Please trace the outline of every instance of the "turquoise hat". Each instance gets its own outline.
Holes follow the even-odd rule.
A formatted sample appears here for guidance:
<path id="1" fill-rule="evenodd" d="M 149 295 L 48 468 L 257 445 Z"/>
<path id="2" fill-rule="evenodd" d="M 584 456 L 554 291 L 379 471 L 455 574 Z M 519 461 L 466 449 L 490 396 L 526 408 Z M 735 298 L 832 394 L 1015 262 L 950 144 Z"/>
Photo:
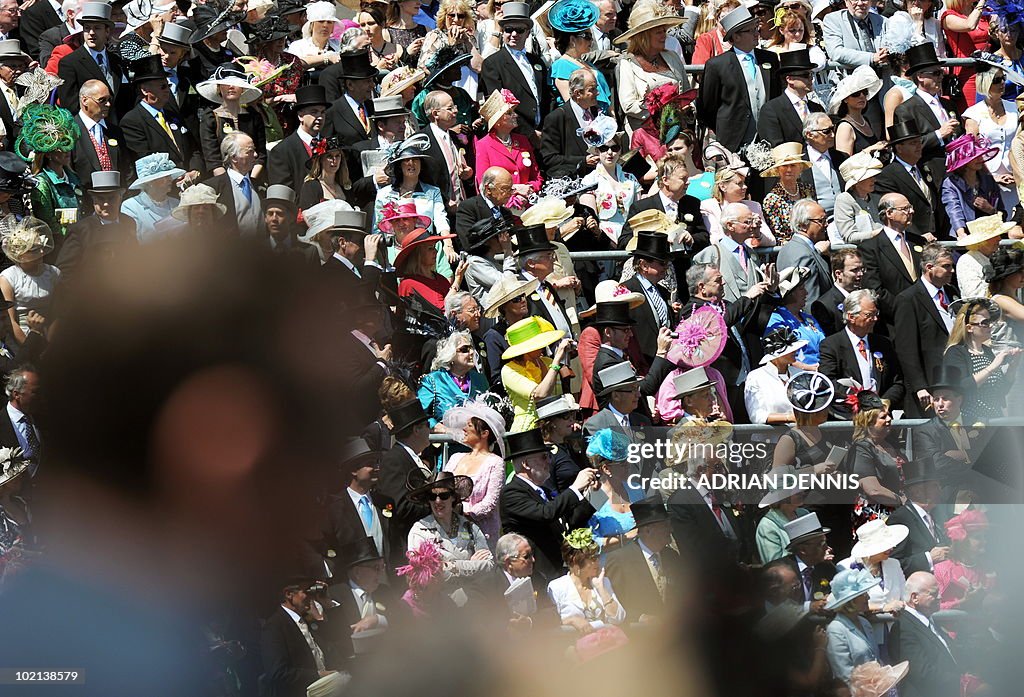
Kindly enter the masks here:
<path id="1" fill-rule="evenodd" d="M 628 456 L 628 450 L 631 440 L 623 433 L 606 428 L 597 431 L 589 441 L 586 452 L 587 456 L 598 456 L 606 460 L 614 462 L 621 462 L 626 460 Z"/>
<path id="2" fill-rule="evenodd" d="M 865 593 L 882 582 L 882 578 L 876 578 L 866 569 L 858 564 L 848 569 L 841 569 L 830 582 L 831 592 L 825 606 L 825 610 L 834 610 L 855 598 Z"/>
<path id="3" fill-rule="evenodd" d="M 589 0 L 558 0 L 548 11 L 548 21 L 552 28 L 565 33 L 574 34 L 586 31 L 596 24 L 599 16 L 599 9 Z"/>

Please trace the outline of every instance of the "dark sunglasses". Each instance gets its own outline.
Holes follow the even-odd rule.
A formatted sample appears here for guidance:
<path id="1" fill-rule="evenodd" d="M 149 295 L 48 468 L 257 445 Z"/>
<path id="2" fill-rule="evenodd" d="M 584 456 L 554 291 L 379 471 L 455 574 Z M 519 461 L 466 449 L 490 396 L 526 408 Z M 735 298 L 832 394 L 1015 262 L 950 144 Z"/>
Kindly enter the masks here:
<path id="1" fill-rule="evenodd" d="M 600 152 L 605 152 L 609 151 L 616 152 L 621 152 L 621 147 L 617 144 L 605 144 L 607 145 L 598 146 L 597 150 Z"/>
<path id="2" fill-rule="evenodd" d="M 867 97 L 868 93 L 868 90 L 864 89 L 850 94 L 850 97 Z"/>
<path id="3" fill-rule="evenodd" d="M 451 13 L 450 12 L 449 17 L 457 19 L 465 19 L 468 15 L 464 13 Z"/>
<path id="4" fill-rule="evenodd" d="M 432 492 L 427 496 L 428 500 L 432 500 L 447 501 L 453 497 L 453 493 L 449 491 L 445 491 L 443 492 Z"/>
<path id="5" fill-rule="evenodd" d="M 835 134 L 835 126 L 821 129 L 815 129 L 811 132 L 826 134 Z"/>
<path id="6" fill-rule="evenodd" d="M 516 303 L 521 302 L 525 302 L 526 300 L 526 296 L 527 295 L 523 294 L 515 297 L 509 300 L 508 302 Z"/>
<path id="7" fill-rule="evenodd" d="M 992 79 L 992 84 L 1004 84 L 1005 82 L 1005 77 L 996 77 Z"/>
<path id="8" fill-rule="evenodd" d="M 505 25 L 503 28 L 503 32 L 509 34 L 514 33 L 521 34 L 529 32 L 529 27 L 514 25 L 513 26 Z"/>
<path id="9" fill-rule="evenodd" d="M 973 326 L 983 327 L 987 328 L 992 326 L 992 319 L 983 319 L 976 322 L 969 323 Z"/>
<path id="10" fill-rule="evenodd" d="M 456 350 L 457 353 L 472 353 L 475 349 L 469 345 L 461 345 Z"/>

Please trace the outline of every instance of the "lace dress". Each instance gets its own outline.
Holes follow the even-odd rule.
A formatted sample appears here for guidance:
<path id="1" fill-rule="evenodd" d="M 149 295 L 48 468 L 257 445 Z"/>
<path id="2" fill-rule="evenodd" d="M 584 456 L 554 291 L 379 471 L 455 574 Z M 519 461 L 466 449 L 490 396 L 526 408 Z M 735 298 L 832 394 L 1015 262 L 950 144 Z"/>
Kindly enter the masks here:
<path id="1" fill-rule="evenodd" d="M 504 484 L 505 474 L 504 462 L 499 455 L 491 454 L 471 477 L 473 481 L 473 489 L 469 498 L 463 502 L 463 514 L 479 526 L 488 542 L 489 547 L 493 550 L 500 535 L 500 517 L 498 502 Z M 466 457 L 466 453 L 454 453 L 442 469 L 458 474 L 458 463 Z"/>

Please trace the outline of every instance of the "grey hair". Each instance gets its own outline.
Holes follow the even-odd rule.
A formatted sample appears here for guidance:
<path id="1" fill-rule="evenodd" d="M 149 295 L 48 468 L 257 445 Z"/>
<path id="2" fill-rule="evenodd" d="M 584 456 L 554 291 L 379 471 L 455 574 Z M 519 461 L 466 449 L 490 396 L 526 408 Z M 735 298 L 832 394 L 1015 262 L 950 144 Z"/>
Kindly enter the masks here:
<path id="1" fill-rule="evenodd" d="M 28 366 L 24 366 L 16 369 L 9 374 L 5 382 L 5 392 L 8 398 L 12 397 L 15 391 L 23 391 L 28 384 L 28 374 L 35 374 L 36 370 L 32 367 Z"/>
<path id="2" fill-rule="evenodd" d="M 861 289 L 850 292 L 843 301 L 844 311 L 844 317 L 855 315 L 861 311 L 862 306 L 865 301 L 869 301 L 877 303 L 878 297 L 876 292 L 871 289 Z"/>
<path id="3" fill-rule="evenodd" d="M 686 273 L 685 280 L 691 297 L 697 292 L 699 283 L 703 282 L 706 276 L 708 270 L 716 270 L 719 268 L 715 265 L 710 263 L 703 263 L 697 262 L 690 266 Z"/>
<path id="4" fill-rule="evenodd" d="M 524 537 L 515 533 L 508 533 L 501 536 L 496 543 L 495 552 L 495 556 L 500 566 L 503 566 L 506 561 L 511 558 L 515 558 L 518 554 L 518 549 L 523 542 L 530 542 Z"/>
<path id="5" fill-rule="evenodd" d="M 911 598 L 911 594 L 920 593 L 926 586 L 936 582 L 934 575 L 928 572 L 920 571 L 911 574 L 905 583 L 903 599 L 908 602 Z"/>
<path id="6" fill-rule="evenodd" d="M 361 36 L 365 36 L 366 32 L 361 27 L 349 27 L 341 36 L 339 40 L 339 53 L 355 52 L 355 43 Z"/>
<path id="7" fill-rule="evenodd" d="M 248 134 L 243 131 L 236 130 L 224 135 L 221 140 L 220 147 L 220 152 L 223 166 L 228 169 L 231 164 L 231 160 L 241 152 L 241 142 L 243 138 L 251 138 Z"/>
<path id="8" fill-rule="evenodd" d="M 819 129 L 819 124 L 822 119 L 827 119 L 831 125 L 832 123 L 831 118 L 826 114 L 822 112 L 811 112 L 802 119 L 802 133 L 805 138 L 808 133 Z"/>
<path id="9" fill-rule="evenodd" d="M 458 346 L 462 343 L 466 343 L 473 347 L 473 342 L 469 331 L 457 331 L 437 342 L 436 353 L 430 368 L 432 371 L 449 369 L 453 364 Z"/>
<path id="10" fill-rule="evenodd" d="M 800 232 L 805 231 L 809 224 L 812 217 L 811 211 L 811 207 L 818 204 L 813 199 L 805 198 L 797 201 L 793 206 L 790 215 L 790 223 L 792 230 Z"/>
<path id="11" fill-rule="evenodd" d="M 541 251 L 536 252 L 532 252 L 528 254 L 520 256 L 519 259 L 520 268 L 526 268 L 527 262 L 540 260 L 548 256 L 551 252 Z"/>
<path id="12" fill-rule="evenodd" d="M 445 302 L 445 313 L 446 317 L 452 317 L 462 310 L 462 305 L 466 298 L 473 298 L 472 294 L 467 291 L 460 291 L 446 297 Z"/>
<path id="13" fill-rule="evenodd" d="M 589 76 L 595 79 L 593 71 L 588 68 L 579 68 L 571 73 L 568 83 L 570 94 L 571 96 L 575 96 L 577 92 L 584 90 L 586 78 Z"/>
<path id="14" fill-rule="evenodd" d="M 429 120 L 431 117 L 431 112 L 440 107 L 440 103 L 443 98 L 444 97 L 449 95 L 445 92 L 440 90 L 434 90 L 427 94 L 423 102 L 423 110 Z"/>
<path id="15" fill-rule="evenodd" d="M 884 218 L 887 222 L 889 218 L 888 212 L 892 209 L 898 207 L 896 197 L 897 193 L 893 192 L 882 196 L 878 204 L 878 210 L 880 218 Z"/>
<path id="16" fill-rule="evenodd" d="M 937 243 L 926 244 L 921 252 L 920 265 L 920 269 L 923 273 L 928 265 L 934 265 L 940 260 L 946 258 L 952 258 L 953 254 L 950 248 L 945 247 Z"/>
<path id="17" fill-rule="evenodd" d="M 750 210 L 743 202 L 733 202 L 725 205 L 722 209 L 720 220 L 723 227 L 728 223 L 733 223 L 738 221 L 743 213 Z"/>

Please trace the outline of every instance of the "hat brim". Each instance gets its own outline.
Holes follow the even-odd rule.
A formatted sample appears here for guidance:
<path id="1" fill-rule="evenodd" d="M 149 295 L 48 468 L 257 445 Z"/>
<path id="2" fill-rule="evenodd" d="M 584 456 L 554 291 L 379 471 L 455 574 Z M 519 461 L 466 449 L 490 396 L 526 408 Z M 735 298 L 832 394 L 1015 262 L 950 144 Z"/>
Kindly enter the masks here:
<path id="1" fill-rule="evenodd" d="M 545 420 L 571 413 L 580 412 L 581 406 L 574 402 L 572 407 L 564 408 L 548 413 L 541 414 L 539 409 L 537 415 L 538 420 Z"/>
<path id="2" fill-rule="evenodd" d="M 414 219 L 418 222 L 417 227 L 428 228 L 432 224 L 432 220 L 427 216 L 418 213 L 413 215 L 404 214 L 396 216 L 392 218 L 382 220 L 377 226 L 384 232 L 392 232 L 393 228 L 393 221 L 403 219 Z"/>
<path id="3" fill-rule="evenodd" d="M 394 96 L 398 95 L 407 88 L 427 78 L 428 74 L 425 70 L 416 68 L 410 76 L 388 87 L 387 89 L 380 92 L 380 97 Z"/>
<path id="4" fill-rule="evenodd" d="M 574 212 L 571 208 L 567 208 L 561 216 L 555 219 L 535 220 L 528 218 L 529 222 L 521 216 L 520 218 L 524 226 L 544 225 L 547 228 L 559 227 L 573 217 Z M 529 212 L 524 211 L 524 216 Z M 569 239 L 564 236 L 563 239 Z"/>
<path id="5" fill-rule="evenodd" d="M 786 347 L 783 351 L 776 353 L 765 354 L 758 365 L 764 365 L 773 360 L 789 354 L 794 353 L 807 345 L 807 340 L 799 340 Z"/>
<path id="6" fill-rule="evenodd" d="M 844 191 L 848 191 L 854 187 L 857 184 L 867 180 L 878 176 L 881 172 L 883 168 L 882 166 L 874 167 L 874 166 L 869 169 L 865 170 L 865 175 L 858 179 L 854 178 L 845 178 L 845 182 Z"/>
<path id="7" fill-rule="evenodd" d="M 190 39 L 190 45 L 196 45 L 215 35 L 228 30 L 231 28 L 231 24 L 224 22 L 218 23 L 205 32 L 198 29 L 194 35 Z"/>
<path id="8" fill-rule="evenodd" d="M 107 24 L 112 27 L 116 26 L 116 23 L 111 19 L 97 17 L 93 16 L 93 17 L 82 16 L 75 19 L 79 24 L 84 26 L 85 23 Z"/>
<path id="9" fill-rule="evenodd" d="M 540 350 L 555 343 L 564 338 L 565 334 L 564 330 L 555 329 L 553 330 L 542 332 L 520 343 L 509 346 L 501 355 L 502 360 L 507 360 L 524 355 L 533 351 Z"/>
<path id="10" fill-rule="evenodd" d="M 955 317 L 963 307 L 971 303 L 978 303 L 984 305 L 990 316 L 991 321 L 995 322 L 1000 320 L 1002 316 L 1002 310 L 998 304 L 993 300 L 989 298 L 975 297 L 959 298 L 949 304 L 948 312 Z"/>
<path id="11" fill-rule="evenodd" d="M 675 16 L 665 16 L 661 17 L 655 17 L 645 21 L 636 27 L 629 29 L 611 41 L 615 44 L 625 44 L 630 39 L 641 33 L 660 26 L 673 27 L 683 24 L 686 20 L 683 18 Z"/>
<path id="12" fill-rule="evenodd" d="M 713 388 L 716 384 L 709 380 L 686 390 L 675 394 L 675 399 L 681 399 L 686 396 L 707 388 Z"/>
<path id="13" fill-rule="evenodd" d="M 820 529 L 810 532 L 804 534 L 790 540 L 787 546 L 787 549 L 791 549 L 796 546 L 816 537 L 820 536 L 824 536 L 831 532 L 831 528 L 823 527 Z"/>
<path id="14" fill-rule="evenodd" d="M 472 54 L 467 53 L 459 56 L 436 70 L 427 77 L 424 84 L 424 89 L 430 87 L 434 82 L 438 78 L 451 68 L 458 67 L 464 64 L 468 64 L 472 58 Z"/>
<path id="15" fill-rule="evenodd" d="M 395 258 L 393 265 L 396 269 L 400 269 L 405 262 L 416 248 L 429 244 L 436 244 L 436 242 L 448 239 L 452 239 L 456 237 L 455 235 L 432 235 L 425 238 L 415 240 L 406 245 L 403 245 L 402 249 Z"/>
<path id="16" fill-rule="evenodd" d="M 771 506 L 782 502 L 800 493 L 806 493 L 802 488 L 792 488 L 790 489 L 779 489 L 768 492 L 761 500 L 758 505 L 760 509 L 767 508 Z"/>
<path id="17" fill-rule="evenodd" d="M 597 396 L 604 396 L 623 389 L 643 382 L 644 378 L 638 376 L 630 380 L 605 387 L 602 390 Z"/>
<path id="18" fill-rule="evenodd" d="M 144 177 L 136 179 L 127 189 L 137 191 L 141 191 L 143 185 L 168 177 L 174 180 L 186 174 L 185 170 L 178 168 L 173 169 Z"/>
<path id="19" fill-rule="evenodd" d="M 473 489 L 473 479 L 464 475 L 455 475 L 451 478 L 447 478 L 432 482 L 427 482 L 420 486 L 410 491 L 406 496 L 412 501 L 418 503 L 426 503 L 429 492 L 437 489 L 443 489 L 451 491 L 462 501 L 467 500 L 471 494 Z"/>
<path id="20" fill-rule="evenodd" d="M 395 111 L 387 110 L 374 113 L 368 117 L 372 120 L 382 120 L 388 118 L 400 116 L 409 116 L 410 114 L 409 110 L 403 108 L 403 109 Z"/>
<path id="21" fill-rule="evenodd" d="M 224 204 L 218 202 L 210 203 L 205 202 L 203 203 L 189 204 L 177 206 L 171 213 L 174 218 L 181 221 L 188 221 L 187 209 L 199 205 L 213 205 L 219 210 L 220 216 L 224 216 L 228 210 Z"/>
<path id="22" fill-rule="evenodd" d="M 779 162 L 772 167 L 761 172 L 762 177 L 776 177 L 780 176 L 778 170 L 781 166 L 796 165 L 800 165 L 802 169 L 807 169 L 813 166 L 810 162 L 804 159 L 800 159 L 798 160 L 794 160 Z"/>
<path id="23" fill-rule="evenodd" d="M 830 103 L 828 112 L 831 114 L 837 114 L 842 102 L 847 98 L 859 91 L 866 89 L 868 90 L 867 99 L 870 100 L 876 96 L 883 86 L 883 82 L 879 77 L 867 84 L 853 83 L 843 92 L 838 90 L 833 96 Z"/>
<path id="24" fill-rule="evenodd" d="M 984 150 L 979 150 L 969 157 L 965 157 L 961 151 L 950 153 L 947 159 L 946 168 L 947 172 L 953 172 L 976 160 L 981 159 L 988 161 L 996 157 L 1002 150 L 997 147 L 991 147 Z"/>
<path id="25" fill-rule="evenodd" d="M 531 279 L 525 283 L 509 291 L 494 299 L 488 304 L 483 313 L 485 317 L 494 319 L 500 316 L 500 308 L 513 299 L 521 295 L 528 295 L 536 290 L 539 286 L 539 279 Z"/>
<path id="26" fill-rule="evenodd" d="M 242 93 L 239 99 L 240 105 L 246 105 L 258 99 L 262 96 L 262 92 L 250 83 L 229 79 L 227 80 L 211 80 L 199 84 L 196 88 L 200 95 L 211 102 L 222 104 L 223 100 L 218 89 L 220 85 L 235 87 L 242 89 Z"/>
<path id="27" fill-rule="evenodd" d="M 628 302 L 630 311 L 635 309 L 646 302 L 645 297 L 641 294 L 632 291 L 601 302 L 606 303 Z M 577 314 L 582 318 L 588 318 L 596 314 L 598 302 Z"/>
<path id="28" fill-rule="evenodd" d="M 991 239 L 1001 237 L 1018 225 L 1013 222 L 1004 222 L 996 229 L 984 232 L 976 233 L 971 233 L 957 241 L 956 246 L 961 247 L 968 247 L 982 243 Z"/>
<path id="29" fill-rule="evenodd" d="M 925 62 L 918 65 L 913 65 L 908 67 L 906 74 L 909 77 L 923 70 L 936 67 L 943 67 L 943 63 L 939 60 Z"/>
<path id="30" fill-rule="evenodd" d="M 873 588 L 881 584 L 882 578 L 875 578 L 871 584 L 862 587 L 853 592 L 849 592 L 842 596 L 832 596 L 832 600 L 826 602 L 825 607 L 826 610 L 833 610 L 862 595 L 866 594 Z"/>
<path id="31" fill-rule="evenodd" d="M 263 208 L 266 210 L 271 207 L 282 207 L 291 210 L 297 210 L 298 206 L 296 202 L 285 199 L 275 198 L 266 198 L 263 202 Z"/>
<path id="32" fill-rule="evenodd" d="M 123 186 L 113 187 L 96 187 L 90 186 L 86 188 L 86 192 L 93 193 L 125 192 L 123 191 L 127 190 Z"/>
<path id="33" fill-rule="evenodd" d="M 909 536 L 909 527 L 898 524 L 884 526 L 884 537 L 879 536 L 879 541 L 873 540 L 869 542 L 858 540 L 851 549 L 851 557 L 858 559 L 866 559 L 872 556 L 891 550 Z"/>

